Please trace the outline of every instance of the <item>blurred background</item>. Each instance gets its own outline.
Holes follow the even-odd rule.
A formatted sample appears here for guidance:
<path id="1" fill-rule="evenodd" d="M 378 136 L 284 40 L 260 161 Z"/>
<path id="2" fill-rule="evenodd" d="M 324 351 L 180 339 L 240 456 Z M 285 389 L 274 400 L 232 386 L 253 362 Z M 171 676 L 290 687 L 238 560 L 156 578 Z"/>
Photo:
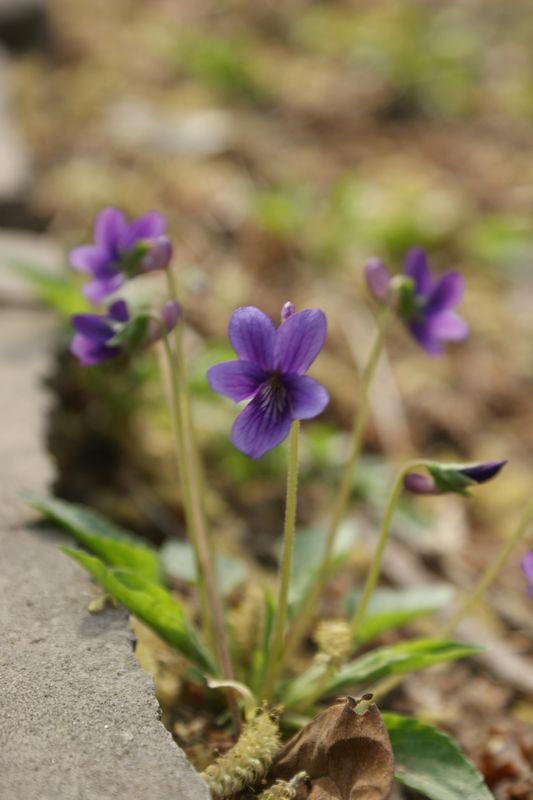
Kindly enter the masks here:
<path id="1" fill-rule="evenodd" d="M 510 464 L 499 479 L 466 504 L 454 497 L 404 506 L 384 579 L 395 586 L 438 580 L 469 586 L 494 554 L 531 494 L 533 467 L 533 12 L 530 0 L 375 0 L 371 1 L 241 0 L 0 0 L 0 263 L 27 276 L 36 290 L 64 318 L 82 306 L 76 277 L 64 277 L 67 249 L 90 240 L 93 218 L 102 205 L 115 205 L 134 216 L 154 208 L 165 212 L 175 244 L 177 277 L 188 294 L 189 348 L 199 431 L 213 491 L 209 502 L 223 548 L 265 569 L 272 565 L 283 509 L 285 454 L 281 447 L 257 464 L 236 452 L 227 440 L 235 409 L 208 391 L 204 372 L 211 363 L 232 355 L 224 339 L 228 316 L 237 305 L 258 304 L 275 318 L 288 298 L 301 307 L 319 305 L 329 314 L 329 345 L 312 370 L 333 396 L 327 413 L 304 429 L 301 523 L 304 528 L 325 520 L 358 394 L 356 369 L 364 360 L 373 325 L 361 278 L 365 260 L 376 254 L 397 270 L 409 245 L 424 245 L 436 270 L 458 269 L 466 276 L 468 291 L 460 310 L 473 329 L 468 342 L 448 348 L 445 358 L 429 359 L 397 324 L 389 336 L 387 355 L 377 380 L 364 464 L 353 490 L 368 509 L 353 516 L 361 537 L 361 571 L 387 493 L 394 464 L 411 455 L 464 460 L 509 458 Z M 167 425 L 153 358 L 84 372 L 69 357 L 66 323 L 49 384 L 55 397 L 48 441 L 58 467 L 57 493 L 92 505 L 157 541 L 183 533 Z M 487 660 L 418 676 L 399 693 L 397 708 L 427 713 L 458 736 L 501 798 L 532 798 L 524 765 L 533 754 L 532 608 L 515 553 L 470 635 L 498 643 Z M 466 709 L 471 724 L 460 724 Z"/>

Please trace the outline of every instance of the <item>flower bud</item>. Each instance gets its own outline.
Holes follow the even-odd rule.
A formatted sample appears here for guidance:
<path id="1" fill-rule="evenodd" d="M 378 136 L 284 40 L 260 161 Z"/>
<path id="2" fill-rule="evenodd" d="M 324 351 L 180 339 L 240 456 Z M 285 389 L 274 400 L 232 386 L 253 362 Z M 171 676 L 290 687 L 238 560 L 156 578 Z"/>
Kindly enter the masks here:
<path id="1" fill-rule="evenodd" d="M 291 316 L 295 313 L 295 306 L 292 302 L 288 301 L 282 306 L 281 312 L 281 322 L 285 321 Z"/>
<path id="2" fill-rule="evenodd" d="M 528 589 L 530 595 L 533 599 L 533 550 L 531 550 L 523 557 L 521 564 L 523 571 L 529 584 Z"/>
<path id="3" fill-rule="evenodd" d="M 404 479 L 404 488 L 408 491 L 414 494 L 427 495 L 437 495 L 441 493 L 431 477 L 417 473 L 408 473 Z"/>
<path id="4" fill-rule="evenodd" d="M 173 249 L 170 239 L 166 236 L 160 236 L 145 242 L 146 250 L 141 260 L 140 269 L 141 272 L 147 272 L 165 269 L 167 268 L 172 257 Z"/>
<path id="5" fill-rule="evenodd" d="M 365 267 L 365 278 L 368 289 L 371 295 L 378 301 L 383 302 L 387 299 L 390 288 L 391 276 L 385 264 L 379 258 L 372 258 L 367 263 Z"/>
<path id="6" fill-rule="evenodd" d="M 418 473 L 409 473 L 404 480 L 405 489 L 415 494 L 435 495 L 447 493 L 469 494 L 468 489 L 472 486 L 481 484 L 495 477 L 507 461 L 493 461 L 474 464 L 439 464 L 435 462 L 428 463 L 426 467 L 431 476 L 422 475 Z"/>

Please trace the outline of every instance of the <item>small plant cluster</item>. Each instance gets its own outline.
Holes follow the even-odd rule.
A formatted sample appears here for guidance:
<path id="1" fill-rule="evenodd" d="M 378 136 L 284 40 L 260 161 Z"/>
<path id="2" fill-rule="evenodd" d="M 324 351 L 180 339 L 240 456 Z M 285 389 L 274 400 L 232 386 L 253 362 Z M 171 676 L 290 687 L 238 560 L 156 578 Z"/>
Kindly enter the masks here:
<path id="1" fill-rule="evenodd" d="M 393 275 L 379 259 L 372 259 L 365 268 L 366 285 L 377 312 L 374 339 L 361 379 L 348 451 L 328 526 L 302 576 L 293 560 L 296 531 L 300 423 L 321 415 L 330 400 L 326 388 L 306 373 L 324 348 L 327 332 L 326 315 L 318 308 L 297 310 L 290 301 L 282 307 L 279 326 L 257 307 L 236 308 L 229 321 L 229 338 L 237 359 L 213 365 L 206 376 L 212 390 L 236 403 L 247 402 L 232 425 L 231 442 L 253 460 L 289 439 L 286 504 L 277 592 L 245 583 L 242 608 L 231 609 L 221 589 L 220 571 L 204 500 L 204 475 L 196 438 L 183 343 L 185 313 L 171 265 L 172 249 L 163 216 L 153 211 L 129 223 L 118 209 L 106 208 L 97 216 L 93 243 L 76 248 L 70 256 L 73 267 L 89 277 L 83 294 L 98 307 L 112 296 L 109 307 L 73 316 L 72 352 L 83 365 L 94 366 L 157 344 L 166 360 L 167 392 L 182 498 L 194 564 L 197 612 L 190 613 L 177 595 L 169 590 L 160 555 L 144 542 L 86 508 L 55 499 L 31 498 L 33 505 L 69 530 L 86 550 L 65 549 L 111 595 L 187 659 L 191 676 L 225 698 L 237 743 L 203 773 L 215 797 L 230 798 L 264 778 L 280 746 L 280 731 L 303 728 L 327 701 L 348 690 L 371 690 L 379 699 L 407 673 L 479 652 L 478 647 L 449 639 L 456 626 L 478 602 L 527 529 L 533 515 L 531 506 L 479 581 L 430 638 L 418 638 L 368 649 L 375 637 L 439 609 L 451 600 L 430 592 L 403 606 L 400 596 L 380 605 L 377 584 L 393 518 L 403 492 L 426 495 L 454 493 L 467 497 L 473 489 L 496 477 L 506 461 L 443 464 L 417 457 L 402 467 L 394 480 L 364 584 L 348 598 L 345 607 L 335 619 L 320 618 L 320 601 L 332 576 L 347 560 L 346 551 L 339 557 L 339 530 L 349 511 L 354 477 L 358 468 L 369 409 L 369 392 L 389 327 L 395 316 L 429 356 L 441 356 L 446 343 L 463 341 L 469 328 L 456 310 L 464 291 L 464 280 L 457 271 L 433 276 L 425 253 L 417 247 L 408 252 L 402 273 Z M 436 800 L 467 797 L 476 800 L 491 797 L 479 774 L 444 734 L 411 718 L 384 713 L 398 780 Z M 162 309 L 131 308 L 117 294 L 126 283 L 149 271 L 165 272 L 169 298 Z M 256 789 L 265 798 L 292 798 L 309 779 L 305 769 Z M 533 550 L 523 558 L 523 568 L 533 597 Z M 249 618 L 245 638 L 235 621 L 239 614 Z M 316 645 L 315 657 L 309 657 L 310 636 Z"/>

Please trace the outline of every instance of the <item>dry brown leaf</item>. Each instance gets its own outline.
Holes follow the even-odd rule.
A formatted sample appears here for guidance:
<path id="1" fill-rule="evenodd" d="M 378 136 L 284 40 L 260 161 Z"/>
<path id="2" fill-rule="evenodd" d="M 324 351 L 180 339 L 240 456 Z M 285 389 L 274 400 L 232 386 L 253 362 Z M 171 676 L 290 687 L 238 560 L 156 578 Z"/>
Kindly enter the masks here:
<path id="1" fill-rule="evenodd" d="M 298 772 L 305 771 L 309 776 L 311 785 L 307 800 L 386 800 L 390 793 L 394 770 L 392 750 L 387 731 L 375 704 L 370 705 L 362 714 L 357 707 L 360 702 L 350 697 L 340 699 L 327 709 L 319 714 L 303 729 L 284 746 L 275 759 L 270 775 L 275 778 L 289 779 Z M 369 698 L 365 696 L 362 700 L 366 702 Z"/>

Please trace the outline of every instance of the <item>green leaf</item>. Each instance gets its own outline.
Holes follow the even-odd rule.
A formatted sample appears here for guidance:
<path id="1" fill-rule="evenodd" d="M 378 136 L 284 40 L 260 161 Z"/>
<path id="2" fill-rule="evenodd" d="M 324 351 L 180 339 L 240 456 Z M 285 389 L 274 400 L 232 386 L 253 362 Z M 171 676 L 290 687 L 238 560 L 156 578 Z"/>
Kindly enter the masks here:
<path id="1" fill-rule="evenodd" d="M 36 295 L 45 303 L 66 318 L 74 313 L 83 311 L 91 307 L 80 293 L 79 288 L 71 278 L 54 274 L 36 264 L 31 264 L 15 258 L 7 258 L 2 260 L 2 265 L 7 267 L 28 282 L 32 287 Z"/>
<path id="2" fill-rule="evenodd" d="M 294 537 L 292 565 L 292 574 L 289 595 L 289 616 L 292 617 L 302 605 L 313 585 L 325 548 L 328 531 L 311 528 L 306 530 L 297 531 Z M 357 543 L 358 535 L 352 524 L 342 525 L 336 538 L 329 571 L 331 577 L 345 562 Z"/>
<path id="3" fill-rule="evenodd" d="M 165 543 L 161 549 L 160 554 L 163 567 L 169 576 L 178 580 L 191 584 L 196 584 L 196 568 L 193 549 L 189 542 L 173 540 Z M 226 595 L 233 591 L 236 587 L 243 583 L 247 576 L 246 564 L 242 561 L 222 553 L 217 553 L 216 559 L 217 563 L 217 574 L 221 592 Z"/>
<path id="4" fill-rule="evenodd" d="M 431 726 L 414 719 L 390 713 L 382 713 L 382 717 L 388 730 L 395 758 L 395 774 L 398 781 L 407 786 L 424 794 L 432 800 L 493 800 L 493 796 L 485 784 L 481 775 L 473 765 L 466 759 L 457 746 L 448 736 Z"/>
<path id="5" fill-rule="evenodd" d="M 194 664 L 202 670 L 212 674 L 216 672 L 209 652 L 199 637 L 198 631 L 188 619 L 182 605 L 163 587 L 138 574 L 123 569 L 109 568 L 99 559 L 83 552 L 66 547 L 61 547 L 65 553 L 85 567 L 102 587 L 120 602 L 133 614 L 150 627 L 166 642 L 184 655 Z"/>
<path id="6" fill-rule="evenodd" d="M 357 641 L 362 642 L 367 642 L 384 632 L 398 628 L 414 620 L 428 615 L 435 612 L 448 605 L 451 601 L 453 594 L 452 588 L 444 584 L 437 584 L 406 589 L 380 589 L 375 591 L 368 606 L 366 615 L 360 625 L 357 634 Z M 348 618 L 353 618 L 361 592 L 352 592 L 346 596 L 346 614 Z"/>
<path id="7" fill-rule="evenodd" d="M 124 529 L 115 525 L 101 515 L 86 507 L 55 498 L 44 498 L 26 493 L 22 495 L 30 505 L 51 520 L 69 531 L 74 538 L 109 564 L 127 569 L 151 581 L 160 582 L 161 576 L 161 564 L 157 553 L 140 539 Z"/>
<path id="8" fill-rule="evenodd" d="M 328 684 L 326 691 L 330 694 L 353 685 L 372 682 L 394 674 L 403 674 L 447 661 L 454 660 L 481 652 L 482 648 L 462 643 L 429 639 L 416 640 L 378 648 L 341 667 Z"/>
<path id="9" fill-rule="evenodd" d="M 429 639 L 416 640 L 378 648 L 346 664 L 330 677 L 323 690 L 324 697 L 335 694 L 347 688 L 363 684 L 367 685 L 394 674 L 402 674 L 481 652 L 481 648 L 467 644 Z M 325 669 L 323 665 L 315 664 L 291 682 L 284 691 L 283 702 L 287 705 L 300 705 L 306 698 L 314 693 L 318 682 L 322 680 Z"/>

